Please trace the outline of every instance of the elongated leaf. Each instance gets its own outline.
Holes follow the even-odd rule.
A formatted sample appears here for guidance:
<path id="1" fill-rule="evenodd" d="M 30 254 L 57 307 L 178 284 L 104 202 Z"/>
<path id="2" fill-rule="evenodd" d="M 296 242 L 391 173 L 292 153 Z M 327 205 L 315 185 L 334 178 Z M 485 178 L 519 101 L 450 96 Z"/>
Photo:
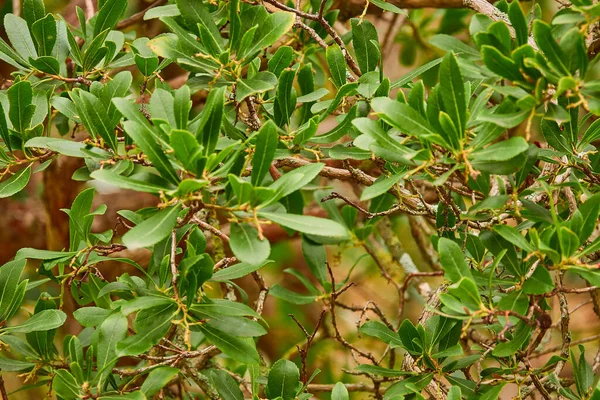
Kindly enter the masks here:
<path id="1" fill-rule="evenodd" d="M 119 313 L 114 313 L 103 321 L 103 322 L 98 329 L 97 364 L 98 370 L 104 377 L 112 373 L 111 369 L 115 364 L 117 360 L 116 345 L 120 341 L 127 335 L 128 323 L 127 318 Z"/>
<path id="2" fill-rule="evenodd" d="M 540 20 L 535 20 L 533 24 L 533 34 L 537 44 L 552 66 L 560 73 L 566 75 L 571 75 L 564 63 L 566 59 L 562 50 L 553 37 L 551 31 L 550 25 Z"/>
<path id="3" fill-rule="evenodd" d="M 343 54 L 340 48 L 337 44 L 333 44 L 327 48 L 326 53 L 326 57 L 332 80 L 334 84 L 338 88 L 342 86 L 346 83 L 346 75 L 347 71 L 346 66 L 346 62 Z"/>
<path id="4" fill-rule="evenodd" d="M 458 282 L 464 277 L 474 280 L 469 267 L 464 259 L 464 255 L 459 245 L 455 242 L 446 238 L 440 238 L 438 245 L 438 251 L 440 255 L 440 261 L 445 272 L 445 276 L 452 282 Z"/>
<path id="5" fill-rule="evenodd" d="M 245 364 L 257 364 L 259 361 L 259 356 L 255 346 L 254 340 L 250 338 L 241 338 L 232 336 L 207 325 L 200 325 L 199 328 L 206 337 L 218 348 L 231 358 Z"/>
<path id="6" fill-rule="evenodd" d="M 244 223 L 242 224 L 235 223 L 231 224 L 230 241 L 230 246 L 233 252 L 240 261 L 255 265 L 262 265 L 269 256 L 271 251 L 269 241 L 265 239 L 260 238 L 257 229 L 248 224 Z"/>
<path id="7" fill-rule="evenodd" d="M 295 19 L 294 14 L 286 12 L 275 12 L 270 15 L 267 18 L 261 25 L 255 36 L 258 40 L 250 46 L 244 53 L 244 56 L 249 56 L 254 54 L 266 47 L 270 46 L 291 29 Z"/>
<path id="8" fill-rule="evenodd" d="M 63 325 L 67 317 L 65 313 L 59 310 L 45 310 L 35 314 L 30 318 L 21 324 L 4 328 L 5 331 L 15 333 L 26 333 L 44 331 L 55 329 Z"/>
<path id="9" fill-rule="evenodd" d="M 455 56 L 450 52 L 444 58 L 440 67 L 440 96 L 443 102 L 444 109 L 456 126 L 458 131 L 459 137 L 455 138 L 453 142 L 457 145 L 464 137 L 466 126 L 467 103 L 466 102 L 464 81 Z"/>
<path id="10" fill-rule="evenodd" d="M 100 8 L 96 18 L 94 29 L 94 36 L 96 36 L 101 32 L 107 29 L 111 29 L 115 27 L 121 17 L 127 8 L 127 0 L 105 0 Z"/>
<path id="11" fill-rule="evenodd" d="M 392 348 L 401 347 L 403 343 L 397 333 L 389 329 L 387 326 L 380 322 L 376 321 L 369 321 L 360 326 L 360 333 L 363 334 L 381 339 L 383 341 L 391 346 Z"/>
<path id="12" fill-rule="evenodd" d="M 56 21 L 52 15 L 48 14 L 43 18 L 34 23 L 31 29 L 32 34 L 37 44 L 38 54 L 41 56 L 51 56 L 57 39 L 57 25 Z"/>
<path id="13" fill-rule="evenodd" d="M 176 368 L 165 366 L 163 366 L 152 370 L 148 375 L 141 387 L 141 391 L 143 392 L 146 397 L 152 396 L 166 385 L 177 375 L 180 370 Z"/>
<path id="14" fill-rule="evenodd" d="M 22 260 L 9 262 L 0 267 L 0 320 L 4 321 L 7 317 L 9 312 L 9 308 L 13 300 L 22 273 L 26 264 L 26 260 Z"/>
<path id="15" fill-rule="evenodd" d="M 204 154 L 208 156 L 214 152 L 219 137 L 224 109 L 224 97 L 225 87 L 221 87 L 216 89 L 211 90 L 208 97 L 204 108 L 202 112 L 198 129 L 196 135 L 199 139 L 200 144 L 203 146 Z"/>
<path id="16" fill-rule="evenodd" d="M 12 14 L 6 14 L 4 18 L 4 27 L 11 44 L 14 49 L 23 59 L 27 60 L 30 58 L 37 58 L 38 55 L 34 44 L 26 21 L 19 17 Z"/>
<path id="17" fill-rule="evenodd" d="M 107 169 L 102 169 L 92 172 L 91 177 L 98 180 L 118 187 L 123 189 L 127 189 L 142 192 L 153 193 L 157 194 L 168 189 L 150 182 L 146 182 L 121 175 L 115 171 Z"/>
<path id="18" fill-rule="evenodd" d="M 262 126 L 257 135 L 255 151 L 252 163 L 252 167 L 251 183 L 255 186 L 260 186 L 265 177 L 268 172 L 275 155 L 279 137 L 278 138 L 277 128 L 273 122 L 270 120 Z"/>
<path id="19" fill-rule="evenodd" d="M 274 222 L 282 226 L 304 233 L 314 235 L 343 239 L 348 238 L 348 233 L 345 227 L 337 222 L 330 220 L 311 216 L 277 213 L 261 211 L 257 214 L 262 217 Z"/>
<path id="20" fill-rule="evenodd" d="M 352 36 L 352 41 L 356 55 L 356 58 L 360 69 L 363 74 L 375 70 L 380 60 L 380 51 L 372 41 L 379 42 L 376 28 L 367 20 L 355 18 L 351 20 Z"/>
<path id="21" fill-rule="evenodd" d="M 129 120 L 124 123 L 124 127 L 126 132 L 134 141 L 144 153 L 163 177 L 169 181 L 176 184 L 179 182 L 179 178 L 170 162 L 162 149 L 157 143 L 150 129 L 146 126 L 134 121 Z"/>
<path id="22" fill-rule="evenodd" d="M 9 118 L 15 131 L 22 133 L 30 126 L 36 107 L 32 102 L 33 100 L 33 92 L 31 84 L 29 81 L 20 81 L 9 88 L 6 93 L 8 97 L 8 101 L 10 106 L 9 111 Z"/>
<path id="23" fill-rule="evenodd" d="M 31 175 L 31 166 L 26 167 L 13 175 L 8 179 L 0 183 L 0 198 L 4 198 L 9 197 L 19 192 L 26 187 L 30 179 Z"/>
<path id="24" fill-rule="evenodd" d="M 393 126 L 405 133 L 416 137 L 423 140 L 429 141 L 443 145 L 447 145 L 442 137 L 436 133 L 424 117 L 417 111 L 407 105 L 390 99 L 386 97 L 380 97 L 373 99 L 372 104 L 373 109 L 379 117 Z"/>
<path id="25" fill-rule="evenodd" d="M 266 390 L 269 399 L 274 399 L 279 398 L 285 400 L 293 400 L 295 397 L 300 377 L 300 373 L 298 367 L 291 361 L 282 359 L 274 363 L 269 372 Z"/>
<path id="26" fill-rule="evenodd" d="M 245 276 L 259 269 L 271 261 L 267 260 L 261 264 L 251 264 L 243 262 L 239 263 L 218 271 L 214 273 L 210 280 L 216 282 L 224 282 L 240 278 Z"/>
<path id="27" fill-rule="evenodd" d="M 128 248 L 132 249 L 141 248 L 153 245 L 170 235 L 177 222 L 177 217 L 180 207 L 174 206 L 165 209 L 155 214 L 134 227 L 123 236 L 123 242 Z"/>

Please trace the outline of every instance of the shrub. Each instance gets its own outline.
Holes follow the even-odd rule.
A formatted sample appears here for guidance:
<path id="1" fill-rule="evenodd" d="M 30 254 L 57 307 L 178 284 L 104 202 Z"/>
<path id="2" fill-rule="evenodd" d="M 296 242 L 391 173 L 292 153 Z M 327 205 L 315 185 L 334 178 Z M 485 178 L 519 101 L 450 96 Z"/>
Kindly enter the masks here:
<path id="1" fill-rule="evenodd" d="M 589 0 L 574 0 L 549 18 L 535 2 L 526 13 L 519 2 L 471 0 L 459 4 L 478 13 L 449 10 L 442 13 L 405 12 L 400 8 L 447 4 L 372 1 L 360 17 L 345 22 L 331 1 L 318 2 L 161 0 L 134 14 L 125 0 L 99 0 L 96 13 L 77 8 L 78 28 L 46 10 L 42 0 L 24 0 L 21 16 L 5 14 L 4 25 L 10 44 L 0 40 L 0 58 L 13 69 L 0 95 L 0 198 L 23 191 L 32 177 L 65 158 L 81 159 L 71 179 L 87 183 L 68 209 L 70 243 L 62 250 L 23 247 L 0 270 L 0 342 L 4 348 L 0 366 L 5 378 L 19 379 L 23 389 L 51 393 L 61 399 L 307 399 L 311 397 L 402 399 L 493 399 L 506 396 L 581 399 L 600 399 L 595 376 L 600 368 L 600 356 L 582 346 L 598 339 L 591 324 L 581 333 L 572 327 L 571 315 L 585 305 L 597 327 L 600 243 L 597 226 L 600 209 L 600 157 L 594 144 L 600 136 L 600 87 L 597 81 L 598 5 Z M 402 63 L 424 63 L 393 82 L 383 65 L 391 36 L 364 16 L 379 9 L 407 24 L 394 38 L 403 43 Z M 117 210 L 116 228 L 101 232 L 91 228 L 113 203 L 93 200 L 108 187 L 153 195 L 155 207 Z M 307 269 L 300 262 L 265 276 L 280 241 L 300 245 Z M 295 351 L 267 358 L 275 343 L 268 331 L 305 335 Z M 263 311 L 267 300 L 298 315 L 271 320 Z M 165 33 L 143 37 L 130 28 L 155 21 Z M 417 251 L 408 251 L 398 227 L 411 231 Z M 165 71 L 186 73 L 184 84 L 164 79 Z M 279 284 L 283 272 L 301 283 Z M 9 396 L 0 378 L 1 396 Z M 45 179 L 46 187 L 61 184 Z M 456 38 L 468 31 L 466 42 Z"/>

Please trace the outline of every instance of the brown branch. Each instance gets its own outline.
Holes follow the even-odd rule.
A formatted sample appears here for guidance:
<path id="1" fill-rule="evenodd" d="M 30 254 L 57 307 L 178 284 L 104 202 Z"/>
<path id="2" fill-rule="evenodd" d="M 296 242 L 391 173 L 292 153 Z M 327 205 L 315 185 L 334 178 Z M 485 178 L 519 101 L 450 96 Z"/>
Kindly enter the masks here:
<path id="1" fill-rule="evenodd" d="M 345 181 L 352 181 L 367 186 L 371 186 L 375 182 L 376 178 L 369 175 L 360 170 L 356 169 L 351 170 L 326 166 L 319 173 L 320 176 Z M 415 215 L 431 215 L 423 206 L 420 200 L 416 198 L 411 192 L 404 188 L 400 188 L 399 192 L 394 189 L 390 189 L 389 193 L 402 200 L 402 211 Z M 290 157 L 286 157 L 273 161 L 277 168 L 290 168 L 295 169 L 310 164 L 310 162 L 299 158 Z"/>
<path id="2" fill-rule="evenodd" d="M 129 17 L 121 21 L 116 25 L 115 29 L 120 30 L 130 26 L 142 20 L 146 12 L 151 9 L 165 4 L 167 3 L 167 0 L 157 0 L 145 9 L 136 13 Z"/>
<path id="3" fill-rule="evenodd" d="M 9 400 L 9 398 L 5 387 L 5 383 L 3 377 L 3 375 L 1 369 L 0 370 L 0 393 L 2 397 L 2 400 Z"/>

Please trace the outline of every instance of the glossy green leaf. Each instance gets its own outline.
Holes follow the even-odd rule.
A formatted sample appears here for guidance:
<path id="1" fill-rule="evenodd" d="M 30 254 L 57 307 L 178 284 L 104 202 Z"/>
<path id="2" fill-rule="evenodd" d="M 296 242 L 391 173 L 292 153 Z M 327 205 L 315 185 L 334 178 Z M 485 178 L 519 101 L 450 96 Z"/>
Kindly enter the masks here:
<path id="1" fill-rule="evenodd" d="M 256 137 L 256 145 L 252 165 L 252 170 L 251 181 L 252 185 L 257 186 L 261 185 L 271 166 L 271 164 L 274 158 L 278 143 L 278 135 L 277 128 L 272 121 L 268 121 L 260 129 Z"/>
<path id="2" fill-rule="evenodd" d="M 19 192 L 24 189 L 27 185 L 31 177 L 31 165 L 17 172 L 9 178 L 1 182 L 0 183 L 0 198 L 4 198 L 9 197 Z"/>
<path id="3" fill-rule="evenodd" d="M 239 223 L 232 223 L 230 229 L 230 247 L 237 258 L 243 262 L 254 265 L 261 265 L 266 261 L 270 254 L 271 248 L 268 240 L 259 237 L 258 230 L 247 223 L 237 224 Z"/>
<path id="4" fill-rule="evenodd" d="M 94 36 L 98 36 L 99 34 L 107 29 L 111 29 L 115 27 L 123 14 L 127 8 L 128 0 L 105 0 L 99 10 L 96 19 L 94 27 Z"/>
<path id="5" fill-rule="evenodd" d="M 123 237 L 123 242 L 128 248 L 133 249 L 147 247 L 157 243 L 170 235 L 177 222 L 177 218 L 180 208 L 179 206 L 166 208 L 158 212 L 151 217 L 145 220 L 127 232 Z"/>
<path id="6" fill-rule="evenodd" d="M 311 216 L 290 214 L 268 212 L 260 211 L 258 215 L 287 228 L 303 233 L 314 235 L 343 239 L 348 239 L 348 232 L 342 225 L 337 222 L 330 220 Z"/>
<path id="7" fill-rule="evenodd" d="M 356 58 L 360 69 L 363 74 L 375 70 L 379 63 L 380 59 L 380 53 L 379 48 L 371 41 L 379 42 L 376 28 L 367 19 L 359 19 L 353 18 L 351 21 L 352 39 L 352 43 L 356 54 Z"/>
<path id="8" fill-rule="evenodd" d="M 269 399 L 273 399 L 280 398 L 284 400 L 293 400 L 296 396 L 297 389 L 299 384 L 300 374 L 298 367 L 291 361 L 282 359 L 274 363 L 269 372 L 267 381 L 266 392 Z"/>

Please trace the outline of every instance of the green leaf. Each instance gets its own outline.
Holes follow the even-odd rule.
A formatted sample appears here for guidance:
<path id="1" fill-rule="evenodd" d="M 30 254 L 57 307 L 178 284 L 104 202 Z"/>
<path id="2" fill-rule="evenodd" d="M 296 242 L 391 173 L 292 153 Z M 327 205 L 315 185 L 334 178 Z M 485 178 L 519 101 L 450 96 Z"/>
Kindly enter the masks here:
<path id="1" fill-rule="evenodd" d="M 269 372 L 267 381 L 266 392 L 269 399 L 273 399 L 280 398 L 284 400 L 291 400 L 295 399 L 297 390 L 299 385 L 300 375 L 298 367 L 292 362 L 288 360 L 282 359 L 274 363 Z"/>
<path id="2" fill-rule="evenodd" d="M 196 303 L 191 306 L 192 311 L 205 314 L 216 313 L 221 315 L 242 317 L 245 316 L 260 318 L 259 314 L 247 305 L 229 300 L 216 298 L 214 299 L 210 299 L 210 303 Z"/>
<path id="3" fill-rule="evenodd" d="M 368 20 L 354 18 L 351 20 L 352 42 L 360 70 L 363 74 L 375 70 L 380 60 L 380 52 L 378 48 L 372 41 L 379 42 L 376 28 Z"/>
<path id="4" fill-rule="evenodd" d="M 53 57 L 49 56 L 42 56 L 34 60 L 32 58 L 29 60 L 32 67 L 39 71 L 44 72 L 50 74 L 58 75 L 60 72 L 60 67 L 57 59 Z"/>
<path id="5" fill-rule="evenodd" d="M 326 54 L 327 63 L 330 71 L 332 81 L 337 88 L 342 86 L 346 83 L 346 79 L 347 70 L 345 58 L 340 47 L 335 43 L 327 47 Z"/>
<path id="6" fill-rule="evenodd" d="M 163 150 L 156 141 L 152 132 L 148 127 L 137 122 L 130 120 L 123 123 L 126 133 L 133 139 L 137 146 L 141 149 L 161 175 L 162 176 L 169 181 L 176 184 L 179 182 L 179 178 Z"/>
<path id="7" fill-rule="evenodd" d="M 547 293 L 553 290 L 555 286 L 552 278 L 549 272 L 543 265 L 539 265 L 534 272 L 531 277 L 524 282 L 522 286 L 523 292 L 526 294 L 532 294 L 539 295 Z"/>
<path id="8" fill-rule="evenodd" d="M 236 82 L 236 99 L 239 104 L 247 98 L 247 97 L 256 95 L 274 89 L 277 84 L 277 78 L 273 73 L 266 71 L 259 72 L 250 79 L 238 79 Z"/>
<path id="9" fill-rule="evenodd" d="M 22 10 L 23 16 L 29 27 L 31 28 L 34 23 L 39 20 L 43 18 L 46 14 L 46 12 L 43 0 L 24 0 L 22 4 Z"/>
<path id="10" fill-rule="evenodd" d="M 80 324 L 85 327 L 92 327 L 99 326 L 108 316 L 112 314 L 112 310 L 105 309 L 97 307 L 83 307 L 74 311 L 73 315 Z"/>
<path id="11" fill-rule="evenodd" d="M 276 95 L 274 102 L 274 120 L 279 127 L 282 127 L 288 124 L 296 106 L 296 93 L 293 84 L 296 75 L 297 69 L 286 69 L 281 74 L 277 88 Z"/>
<path id="12" fill-rule="evenodd" d="M 180 160 L 186 169 L 194 172 L 198 172 L 194 161 L 196 156 L 200 154 L 201 148 L 195 136 L 189 132 L 184 130 L 172 130 L 170 136 L 170 143 L 175 152 L 175 156 Z"/>
<path id="13" fill-rule="evenodd" d="M 387 377 L 396 377 L 410 375 L 414 375 L 416 372 L 409 371 L 405 371 L 393 369 L 386 368 L 369 364 L 361 364 L 356 367 L 358 371 L 380 376 Z"/>
<path id="14" fill-rule="evenodd" d="M 481 47 L 482 58 L 486 67 L 495 73 L 506 79 L 516 82 L 523 81 L 523 76 L 520 71 L 519 66 L 511 59 L 502 54 L 499 50 L 491 46 L 485 45 Z"/>
<path id="15" fill-rule="evenodd" d="M 337 222 L 330 220 L 311 216 L 290 214 L 259 211 L 258 215 L 287 228 L 295 230 L 302 233 L 339 239 L 347 239 L 349 236 L 348 232 L 345 227 Z"/>
<path id="16" fill-rule="evenodd" d="M 241 262 L 232 266 L 219 270 L 215 272 L 210 280 L 216 282 L 224 282 L 240 278 L 245 276 L 259 269 L 263 266 L 271 262 L 269 259 L 260 265 Z"/>
<path id="17" fill-rule="evenodd" d="M 4 328 L 3 331 L 14 333 L 25 333 L 45 331 L 58 328 L 63 325 L 67 317 L 65 313 L 59 310 L 50 309 L 48 310 L 44 310 L 35 314 L 27 320 L 21 324 Z"/>
<path id="18" fill-rule="evenodd" d="M 371 104 L 377 116 L 394 127 L 407 134 L 419 138 L 420 140 L 429 141 L 439 144 L 445 147 L 447 144 L 443 138 L 437 134 L 421 114 L 407 105 L 390 99 L 386 97 L 379 97 L 372 100 Z"/>
<path id="19" fill-rule="evenodd" d="M 407 12 L 403 10 L 391 3 L 390 3 L 385 0 L 370 0 L 371 3 L 384 10 L 387 11 L 397 14 L 403 15 L 407 15 Z"/>
<path id="20" fill-rule="evenodd" d="M 37 44 L 38 54 L 41 56 L 52 56 L 54 47 L 57 40 L 57 24 L 54 18 L 50 13 L 43 18 L 34 23 L 31 28 L 31 32 Z"/>
<path id="21" fill-rule="evenodd" d="M 239 383 L 234 380 L 226 371 L 220 370 L 212 370 L 210 374 L 213 384 L 217 390 L 220 395 L 222 400 L 244 400 L 244 396 L 239 386 Z"/>
<path id="22" fill-rule="evenodd" d="M 13 126 L 14 130 L 20 133 L 25 133 L 25 130 L 29 128 L 36 109 L 36 105 L 32 104 L 33 98 L 33 92 L 31 84 L 29 81 L 21 81 L 12 85 L 6 92 L 9 104 L 9 118 Z"/>
<path id="23" fill-rule="evenodd" d="M 517 126 L 520 124 L 531 114 L 531 110 L 525 110 L 512 113 L 492 113 L 484 112 L 478 115 L 477 118 L 478 120 L 486 122 L 490 122 L 498 126 L 509 129 Z"/>
<path id="24" fill-rule="evenodd" d="M 17 261 L 12 261 L 5 264 L 0 267 L 0 321 L 5 321 L 10 311 L 10 307 L 14 299 L 19 281 L 25 267 L 26 261 L 24 259 Z"/>
<path id="25" fill-rule="evenodd" d="M 190 0 L 177 0 L 176 3 L 181 15 L 189 29 L 198 35 L 200 34 L 198 27 L 201 26 L 208 32 L 212 39 L 218 46 L 222 46 L 222 39 L 218 28 L 214 22 L 213 17 L 202 1 Z"/>
<path id="26" fill-rule="evenodd" d="M 553 37 L 552 34 L 550 25 L 540 20 L 535 20 L 533 23 L 533 35 L 539 48 L 544 54 L 552 66 L 560 73 L 564 75 L 570 75 L 570 73 L 563 61 L 566 60 L 564 53 Z"/>
<path id="27" fill-rule="evenodd" d="M 65 400 L 75 400 L 81 398 L 80 393 L 80 386 L 74 376 L 69 372 L 65 369 L 58 369 L 55 373 L 54 377 L 52 381 L 52 387 L 58 396 Z"/>
<path id="28" fill-rule="evenodd" d="M 208 156 L 214 152 L 216 147 L 219 136 L 224 110 L 224 100 L 225 86 L 210 91 L 204 108 L 201 114 L 199 125 L 196 135 L 200 143 L 203 147 L 204 155 Z"/>
<path id="29" fill-rule="evenodd" d="M 189 115 L 192 106 L 191 95 L 189 87 L 190 86 L 184 85 L 178 89 L 174 93 L 174 101 L 173 106 L 176 125 L 177 129 L 186 129 L 187 127 Z"/>
<path id="30" fill-rule="evenodd" d="M 237 223 L 231 223 L 230 240 L 230 247 L 237 258 L 243 262 L 255 265 L 262 265 L 268 258 L 271 250 L 269 241 L 264 238 L 260 239 L 257 229 L 246 223 L 239 224 Z"/>
<path id="31" fill-rule="evenodd" d="M 162 191 L 166 190 L 169 188 L 152 183 L 128 177 L 121 175 L 114 170 L 106 169 L 100 169 L 91 173 L 89 177 L 123 189 L 127 189 L 142 192 L 158 194 Z"/>
<path id="32" fill-rule="evenodd" d="M 579 208 L 583 219 L 581 230 L 579 234 L 579 239 L 581 243 L 585 243 L 586 240 L 590 237 L 594 230 L 600 214 L 600 192 L 587 199 Z"/>
<path id="33" fill-rule="evenodd" d="M 464 277 L 474 280 L 469 267 L 465 261 L 465 258 L 462 250 L 456 242 L 446 238 L 440 238 L 438 242 L 438 251 L 440 255 L 440 261 L 445 272 L 445 277 L 452 282 L 458 282 Z"/>
<path id="34" fill-rule="evenodd" d="M 290 65 L 293 59 L 294 55 L 294 51 L 292 47 L 288 46 L 280 46 L 270 60 L 268 62 L 268 68 L 270 72 L 274 74 L 275 77 L 279 77 L 282 71 Z M 253 78 L 256 79 L 256 76 Z"/>
<path id="35" fill-rule="evenodd" d="M 508 10 L 508 14 L 511 24 L 515 30 L 516 42 L 517 47 L 527 44 L 529 35 L 528 30 L 528 26 L 523 12 L 519 3 L 520 2 L 510 2 Z"/>
<path id="36" fill-rule="evenodd" d="M 261 207 L 265 207 L 274 203 L 296 191 L 302 189 L 312 181 L 320 172 L 324 168 L 324 163 L 311 163 L 293 170 L 283 175 L 271 184 L 268 188 L 273 190 L 275 194 L 261 204 Z"/>
<path id="37" fill-rule="evenodd" d="M 235 337 L 214 328 L 208 325 L 200 325 L 199 328 L 206 337 L 221 351 L 233 359 L 245 364 L 259 364 L 259 357 L 253 338 L 243 338 Z"/>
<path id="38" fill-rule="evenodd" d="M 0 357 L 0 369 L 5 372 L 19 372 L 33 368 L 35 365 L 34 363 L 12 359 Z"/>
<path id="39" fill-rule="evenodd" d="M 269 291 L 269 295 L 287 302 L 292 304 L 301 305 L 310 304 L 314 303 L 319 300 L 317 295 L 302 295 L 291 291 L 283 287 L 278 284 L 276 284 L 271 287 Z"/>
<path id="40" fill-rule="evenodd" d="M 398 382 L 390 386 L 386 392 L 384 396 L 384 400 L 390 400 L 406 395 L 413 393 L 420 393 L 431 381 L 433 377 L 433 373 L 427 373 L 405 379 Z"/>
<path id="41" fill-rule="evenodd" d="M 114 28 L 127 8 L 127 0 L 105 0 L 100 8 L 96 17 L 94 29 L 94 37 L 98 36 L 103 31 Z"/>
<path id="42" fill-rule="evenodd" d="M 295 19 L 295 15 L 291 13 L 278 11 L 269 15 L 264 22 L 261 22 L 260 28 L 254 36 L 257 40 L 243 53 L 242 57 L 247 57 L 256 53 L 265 48 L 270 46 L 278 40 L 291 29 Z"/>
<path id="43" fill-rule="evenodd" d="M 0 183 L 0 198 L 4 198 L 9 197 L 19 192 L 26 187 L 30 179 L 31 175 L 31 165 L 19 171 L 13 175 L 8 179 Z"/>
<path id="44" fill-rule="evenodd" d="M 153 396 L 157 392 L 164 387 L 179 373 L 179 369 L 171 367 L 166 366 L 162 366 L 152 370 L 148 375 L 141 387 L 141 392 L 147 397 Z"/>
<path id="45" fill-rule="evenodd" d="M 133 249 L 147 247 L 155 244 L 169 236 L 177 223 L 177 217 L 181 206 L 173 206 L 160 211 L 136 226 L 126 233 L 123 237 L 123 242 L 128 248 Z"/>
<path id="46" fill-rule="evenodd" d="M 513 334 L 513 338 L 509 341 L 503 342 L 498 343 L 492 352 L 493 355 L 497 357 L 508 357 L 514 355 L 524 344 L 529 338 L 532 329 L 526 324 L 521 320 L 517 325 Z"/>
<path id="47" fill-rule="evenodd" d="M 492 228 L 498 233 L 498 234 L 519 248 L 524 250 L 530 253 L 535 250 L 533 246 L 525 239 L 517 229 L 508 225 L 497 225 Z"/>
<path id="48" fill-rule="evenodd" d="M 451 52 L 446 54 L 440 66 L 440 89 L 439 94 L 443 103 L 444 109 L 456 126 L 459 136 L 452 142 L 456 145 L 455 149 L 459 147 L 459 144 L 463 139 L 464 141 L 467 117 L 467 104 L 464 81 L 455 56 Z"/>
<path id="49" fill-rule="evenodd" d="M 175 127 L 176 123 L 174 113 L 174 99 L 172 94 L 166 90 L 158 88 L 153 91 L 148 107 L 148 110 L 154 121 L 165 121 L 170 127 Z"/>
<path id="50" fill-rule="evenodd" d="M 73 100 L 80 111 L 85 113 L 87 122 L 86 126 L 90 132 L 102 138 L 113 150 L 117 150 L 117 136 L 113 126 L 109 125 L 110 121 L 107 110 L 102 102 L 97 97 L 90 93 L 82 90 L 77 90 L 77 96 L 72 96 Z"/>
<path id="51" fill-rule="evenodd" d="M 387 344 L 391 346 L 391 348 L 402 347 L 403 343 L 397 333 L 393 331 L 381 322 L 375 321 L 368 321 L 361 326 L 359 331 L 362 334 L 378 338 Z"/>
<path id="52" fill-rule="evenodd" d="M 456 37 L 445 34 L 436 34 L 429 39 L 429 43 L 436 47 L 443 50 L 447 52 L 452 52 L 463 57 L 475 58 L 479 59 L 480 55 L 478 51 L 472 47 L 466 44 Z M 444 56 L 444 60 L 446 59 Z"/>
<path id="53" fill-rule="evenodd" d="M 28 60 L 30 57 L 35 59 L 38 55 L 34 44 L 26 21 L 15 15 L 9 13 L 4 16 L 4 29 L 14 49 L 23 59 Z"/>
<path id="54" fill-rule="evenodd" d="M 262 183 L 270 168 L 275 155 L 279 139 L 277 128 L 272 120 L 268 120 L 261 128 L 258 132 L 256 138 L 256 142 L 254 156 L 252 160 L 252 167 L 251 184 L 254 186 L 260 186 Z"/>
<path id="55" fill-rule="evenodd" d="M 98 329 L 97 360 L 97 368 L 102 377 L 101 380 L 112 373 L 112 367 L 116 364 L 117 358 L 116 345 L 124 339 L 127 334 L 128 328 L 128 321 L 126 317 L 117 312 L 111 315 L 102 322 Z"/>
<path id="56" fill-rule="evenodd" d="M 372 199 L 381 195 L 389 191 L 394 185 L 400 181 L 405 174 L 403 171 L 402 173 L 396 174 L 389 177 L 384 177 L 377 180 L 370 186 L 364 189 L 361 195 L 360 201 L 366 201 Z"/>
<path id="57" fill-rule="evenodd" d="M 494 171 L 494 163 L 502 162 L 515 159 L 517 157 L 525 154 L 529 148 L 528 142 L 522 137 L 511 137 L 511 138 L 491 145 L 483 149 L 471 153 L 471 160 L 474 167 L 477 168 L 483 169 L 486 163 L 492 163 L 492 165 L 489 172 L 494 172 L 499 174 L 507 172 L 504 170 L 497 169 Z M 511 162 L 509 166 L 509 171 L 514 172 L 513 169 L 518 168 L 522 163 Z"/>
<path id="58" fill-rule="evenodd" d="M 162 337 L 166 334 L 172 324 L 172 320 L 175 318 L 178 311 L 176 306 L 171 301 L 162 305 L 146 309 L 139 311 L 134 322 L 135 335 L 129 336 L 119 342 L 116 349 L 118 357 L 139 355 L 147 351 L 159 342 Z"/>
<path id="59" fill-rule="evenodd" d="M 302 251 L 306 262 L 311 272 L 320 284 L 325 285 L 328 281 L 328 275 L 326 267 L 327 257 L 325 246 L 321 244 L 315 243 L 303 235 L 302 238 Z"/>

